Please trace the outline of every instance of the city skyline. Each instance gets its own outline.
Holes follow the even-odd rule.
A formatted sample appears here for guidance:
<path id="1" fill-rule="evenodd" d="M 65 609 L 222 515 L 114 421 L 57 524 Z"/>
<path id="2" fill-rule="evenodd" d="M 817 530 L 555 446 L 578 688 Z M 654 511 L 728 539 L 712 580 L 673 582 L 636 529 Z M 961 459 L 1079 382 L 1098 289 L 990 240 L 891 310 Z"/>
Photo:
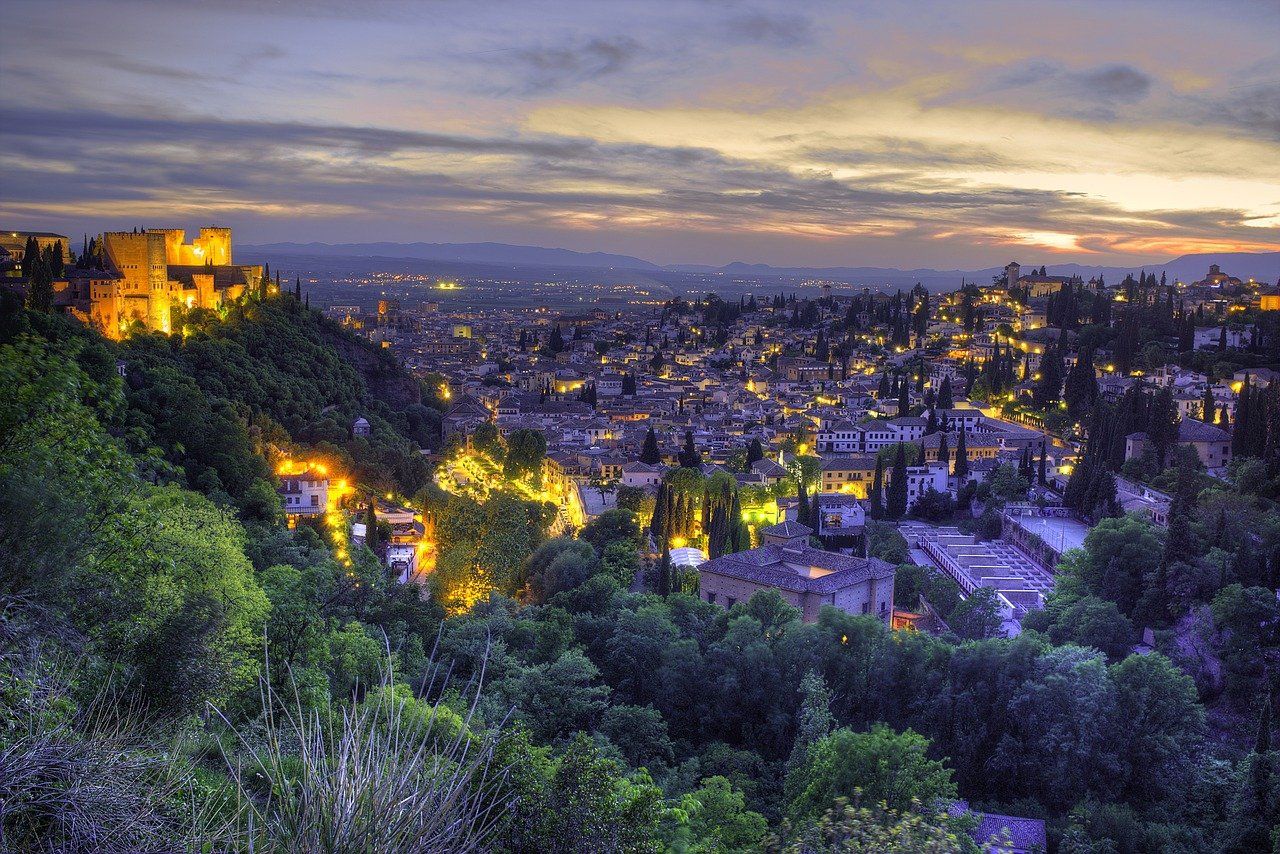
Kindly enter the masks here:
<path id="1" fill-rule="evenodd" d="M 1280 250 L 1280 89 L 1272 40 L 1280 12 L 1267 4 L 1128 3 L 927 5 L 769 4 L 490 5 L 377 3 L 358 9 L 322 2 L 272 4 L 17 3 L 0 38 L 5 89 L 1 96 L 0 217 L 14 225 L 72 234 L 179 220 L 233 225 L 245 241 L 495 241 L 631 254 L 661 263 L 985 267 L 1006 256 L 1119 265 L 1201 251 Z"/>

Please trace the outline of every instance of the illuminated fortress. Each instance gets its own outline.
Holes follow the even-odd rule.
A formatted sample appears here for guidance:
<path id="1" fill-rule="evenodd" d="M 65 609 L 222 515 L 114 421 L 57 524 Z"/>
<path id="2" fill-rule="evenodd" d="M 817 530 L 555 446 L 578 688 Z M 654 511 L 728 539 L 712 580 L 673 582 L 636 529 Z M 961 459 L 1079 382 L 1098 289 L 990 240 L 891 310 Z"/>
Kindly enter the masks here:
<path id="1" fill-rule="evenodd" d="M 203 309 L 218 311 L 244 294 L 247 288 L 262 280 L 262 266 L 233 264 L 231 228 L 206 227 L 187 245 L 182 229 L 151 229 L 129 232 L 106 232 L 99 238 L 94 263 L 68 269 L 64 281 L 55 282 L 55 301 L 111 338 L 123 338 L 136 323 L 151 331 L 172 332 L 175 318 L 188 310 Z"/>

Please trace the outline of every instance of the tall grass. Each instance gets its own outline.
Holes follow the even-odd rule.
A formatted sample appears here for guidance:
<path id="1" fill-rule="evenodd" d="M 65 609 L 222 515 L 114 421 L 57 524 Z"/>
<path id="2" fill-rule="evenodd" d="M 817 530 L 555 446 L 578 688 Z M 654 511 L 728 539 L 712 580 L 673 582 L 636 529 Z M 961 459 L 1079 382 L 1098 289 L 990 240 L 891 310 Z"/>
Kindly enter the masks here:
<path id="1" fill-rule="evenodd" d="M 124 852 L 181 850 L 195 834 L 195 827 L 208 827 L 203 804 L 192 800 L 190 766 L 168 749 L 166 732 L 153 730 L 145 734 L 133 723 L 134 717 L 97 700 L 80 707 L 67 698 L 68 675 L 60 669 L 21 670 L 12 656 L 0 661 L 0 851 Z"/>
<path id="2" fill-rule="evenodd" d="M 419 701 L 395 682 L 390 666 L 362 702 L 304 710 L 297 691 L 286 701 L 262 678 L 260 693 L 263 713 L 253 724 L 237 728 L 217 711 L 201 736 L 191 737 L 119 705 L 120 697 L 103 690 L 99 699 L 81 706 L 71 698 L 69 670 L 45 667 L 39 658 L 9 655 L 0 648 L 0 852 L 243 852 L 247 854 L 380 854 L 394 852 L 468 852 L 490 848 L 498 825 L 511 804 L 506 771 L 493 757 L 501 724 L 478 731 L 479 677 L 462 692 L 470 702 L 464 709 Z M 433 668 L 426 690 L 434 697 L 450 675 Z M 201 751 L 195 745 L 201 738 L 218 746 Z"/>
<path id="3" fill-rule="evenodd" d="M 263 725 L 259 731 L 238 730 L 239 750 L 224 755 L 242 798 L 241 846 L 250 851 L 390 854 L 394 852 L 461 852 L 485 850 L 507 805 L 502 794 L 507 770 L 494 766 L 495 727 L 482 736 L 471 732 L 480 691 L 478 680 L 464 716 L 442 706 L 425 704 L 398 692 L 388 666 L 380 685 L 360 703 L 334 709 L 304 711 L 296 697 L 286 702 L 262 680 Z"/>

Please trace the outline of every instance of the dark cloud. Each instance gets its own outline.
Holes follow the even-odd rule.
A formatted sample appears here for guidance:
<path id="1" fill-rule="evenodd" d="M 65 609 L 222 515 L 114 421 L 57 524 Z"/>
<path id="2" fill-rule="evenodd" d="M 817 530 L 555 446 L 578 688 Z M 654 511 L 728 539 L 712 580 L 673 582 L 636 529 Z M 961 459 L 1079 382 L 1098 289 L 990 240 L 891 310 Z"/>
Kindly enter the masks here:
<path id="1" fill-rule="evenodd" d="M 521 49 L 513 52 L 521 79 L 522 88 L 532 93 L 560 89 L 579 82 L 597 79 L 621 72 L 641 53 L 641 45 L 629 36 L 617 36 L 610 38 L 594 38 L 578 45 Z"/>
<path id="2" fill-rule="evenodd" d="M 857 147 L 842 147 L 836 144 L 826 146 L 806 145 L 797 146 L 797 154 L 804 159 L 822 162 L 834 167 L 860 168 L 873 165 L 894 168 L 931 168 L 950 167 L 985 170 L 1008 169 L 1021 165 L 1009 157 L 986 146 L 962 142 L 934 143 L 914 139 L 880 136 L 859 138 Z"/>
<path id="3" fill-rule="evenodd" d="M 1280 140 L 1280 80 L 1239 86 L 1221 95 L 1195 99 L 1194 121 L 1224 124 L 1265 139 Z"/>
<path id="4" fill-rule="evenodd" d="M 992 81 L 936 99 L 935 104 L 980 98 L 994 94 L 1002 96 L 1015 95 L 1019 102 L 1024 101 L 1029 108 L 1042 108 L 1047 104 L 1066 114 L 1094 120 L 1113 120 L 1116 116 L 1115 107 L 1136 104 L 1147 98 L 1153 86 L 1153 77 L 1130 65 L 1114 63 L 1078 70 L 1071 69 L 1059 63 L 1036 60 L 1018 64 L 999 73 Z"/>
<path id="5" fill-rule="evenodd" d="M 0 113 L 0 149 L 15 156 L 1 176 L 7 201 L 52 209 L 110 204 L 120 209 L 198 204 L 208 217 L 227 221 L 286 209 L 298 227 L 344 214 L 364 221 L 402 224 L 452 216 L 487 217 L 489 222 L 536 230 L 579 213 L 606 218 L 642 215 L 664 223 L 695 222 L 700 230 L 728 233 L 767 228 L 822 228 L 834 233 L 855 233 L 863 227 L 916 237 L 1044 230 L 1086 234 L 1114 232 L 1117 216 L 1135 217 L 1095 198 L 1063 192 L 939 182 L 926 150 L 913 142 L 877 138 L 862 148 L 842 147 L 839 153 L 863 172 L 857 180 L 839 180 L 818 169 L 803 173 L 693 148 L 611 144 L 565 137 L 501 138 L 299 123 L 235 121 L 80 111 L 2 109 Z M 1142 226 L 1125 226 L 1128 234 L 1230 235 L 1240 225 L 1240 211 L 1144 212 Z M 461 174 L 432 166 L 431 153 L 502 153 L 501 162 Z M 982 161 L 986 153 L 974 148 L 965 159 Z M 93 227 L 110 227 L 96 218 Z"/>
<path id="6" fill-rule="evenodd" d="M 752 13 L 731 18 L 726 25 L 727 32 L 737 40 L 756 44 L 787 48 L 809 44 L 813 39 L 812 25 L 808 19 L 799 15 Z"/>
<path id="7" fill-rule="evenodd" d="M 1147 96 L 1152 86 L 1152 78 L 1143 72 L 1129 65 L 1119 64 L 1110 64 L 1067 76 L 1084 96 L 1091 96 L 1105 101 L 1126 104 L 1138 102 Z"/>

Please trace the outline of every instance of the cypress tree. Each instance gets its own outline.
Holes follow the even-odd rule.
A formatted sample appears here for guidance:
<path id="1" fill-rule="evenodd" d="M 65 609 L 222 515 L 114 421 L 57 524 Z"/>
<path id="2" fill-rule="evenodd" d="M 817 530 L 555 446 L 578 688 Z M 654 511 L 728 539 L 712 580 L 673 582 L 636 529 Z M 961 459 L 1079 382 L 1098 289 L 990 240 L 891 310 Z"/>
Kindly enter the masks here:
<path id="1" fill-rule="evenodd" d="M 968 477 L 970 471 L 967 458 L 966 435 L 963 427 L 960 428 L 955 460 L 953 474 L 962 481 Z"/>
<path id="2" fill-rule="evenodd" d="M 1216 423 L 1216 403 L 1213 395 L 1211 386 L 1206 385 L 1201 410 L 1202 419 L 1205 423 L 1212 424 Z"/>
<path id="3" fill-rule="evenodd" d="M 1045 486 L 1047 482 L 1046 475 L 1046 442 L 1042 439 L 1040 450 L 1037 481 L 1040 486 Z"/>
<path id="4" fill-rule="evenodd" d="M 944 467 L 949 469 L 950 461 L 950 452 L 947 440 L 947 435 L 945 431 L 940 433 L 938 453 L 938 460 Z"/>
<path id="5" fill-rule="evenodd" d="M 700 467 L 702 462 L 701 455 L 697 449 L 694 442 L 692 430 L 686 430 L 685 435 L 685 440 L 683 448 L 679 455 L 679 462 L 682 467 L 695 469 Z"/>
<path id="6" fill-rule="evenodd" d="M 37 255 L 35 262 L 30 265 L 30 272 L 28 280 L 27 306 L 34 311 L 47 313 L 52 311 L 53 303 L 53 290 L 52 286 L 53 274 L 46 262 Z"/>
<path id="7" fill-rule="evenodd" d="M 1152 399 L 1147 426 L 1147 435 L 1155 450 L 1158 464 L 1162 470 L 1165 466 L 1168 450 L 1177 440 L 1179 420 L 1171 389 L 1163 386 Z"/>
<path id="8" fill-rule="evenodd" d="M 949 410 L 954 408 L 953 395 L 950 375 L 948 375 L 943 380 L 939 393 L 937 401 L 937 407 L 944 410 Z"/>
<path id="9" fill-rule="evenodd" d="M 666 533 L 669 523 L 669 489 L 665 481 L 659 483 L 655 501 L 655 505 L 650 524 L 650 531 L 659 544 L 665 545 L 667 540 Z"/>
<path id="10" fill-rule="evenodd" d="M 25 242 L 23 258 L 20 263 L 20 267 L 23 278 L 30 279 L 35 266 L 41 259 L 40 247 L 34 236 L 29 236 Z"/>
<path id="11" fill-rule="evenodd" d="M 661 456 L 654 429 L 650 427 L 647 432 L 643 443 L 639 459 L 640 462 L 651 465 L 657 464 L 661 462 Z"/>
<path id="12" fill-rule="evenodd" d="M 1040 363 L 1040 379 L 1032 394 L 1037 406 L 1043 409 L 1048 407 L 1060 399 L 1062 384 L 1062 363 L 1056 349 L 1046 348 Z"/>
<path id="13" fill-rule="evenodd" d="M 749 444 L 747 449 L 746 460 L 746 468 L 749 472 L 753 463 L 764 458 L 762 446 L 758 438 L 753 438 Z"/>

